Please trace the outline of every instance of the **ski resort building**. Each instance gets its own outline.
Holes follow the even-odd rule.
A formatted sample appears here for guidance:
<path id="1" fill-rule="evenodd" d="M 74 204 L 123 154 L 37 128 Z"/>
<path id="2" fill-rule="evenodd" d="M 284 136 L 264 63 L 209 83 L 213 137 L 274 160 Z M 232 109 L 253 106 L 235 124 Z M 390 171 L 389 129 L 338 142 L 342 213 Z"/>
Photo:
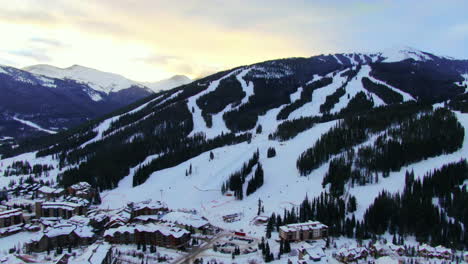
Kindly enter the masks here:
<path id="1" fill-rule="evenodd" d="M 132 217 L 133 218 L 134 218 L 141 215 L 155 215 L 159 213 L 160 212 L 166 212 L 168 211 L 168 207 L 163 203 L 159 201 L 155 201 L 149 200 L 142 202 L 133 204 Z"/>
<path id="2" fill-rule="evenodd" d="M 9 210 L 1 212 L 0 213 L 0 228 L 8 227 L 14 225 L 21 224 L 23 221 L 23 215 L 21 209 L 11 209 L 13 210 Z"/>
<path id="3" fill-rule="evenodd" d="M 36 218 L 45 217 L 60 217 L 66 219 L 68 219 L 75 215 L 83 215 L 87 213 L 87 209 L 84 205 L 76 203 L 63 201 L 64 202 L 44 202 L 40 201 L 35 203 Z"/>
<path id="4" fill-rule="evenodd" d="M 324 238 L 328 236 L 328 226 L 325 225 L 317 221 L 307 221 L 309 222 L 293 224 L 282 226 L 280 228 L 280 237 L 282 240 L 295 241 L 299 241 L 319 239 Z"/>
<path id="5" fill-rule="evenodd" d="M 190 239 L 190 232 L 184 229 L 179 228 L 173 225 L 161 224 L 148 224 L 144 225 L 128 225 L 106 230 L 104 234 L 104 237 L 107 242 L 119 244 L 140 244 L 153 245 L 171 248 L 178 248 L 186 246 Z"/>
<path id="6" fill-rule="evenodd" d="M 42 197 L 48 200 L 50 200 L 54 198 L 57 198 L 65 194 L 65 190 L 62 188 L 54 188 L 47 186 L 43 186 L 38 189 L 37 190 L 38 196 Z"/>
<path id="7" fill-rule="evenodd" d="M 35 238 L 32 239 L 26 246 L 27 250 L 33 252 L 39 252 L 53 249 L 57 247 L 63 247 L 84 245 L 88 245 L 94 242 L 95 235 L 89 226 L 79 225 L 68 222 L 62 222 L 46 228 L 44 231 Z"/>
<path id="8" fill-rule="evenodd" d="M 422 244 L 418 249 L 418 254 L 423 257 L 435 258 L 444 259 L 450 259 L 452 256 L 452 251 L 449 249 L 442 246 L 432 247 L 426 244 Z"/>
<path id="9" fill-rule="evenodd" d="M 361 259 L 365 259 L 369 256 L 369 252 L 366 248 L 362 247 L 353 247 L 351 248 L 341 248 L 338 252 L 334 254 L 334 257 L 339 261 L 344 263 L 348 263 L 356 261 Z"/>
<path id="10" fill-rule="evenodd" d="M 96 194 L 96 192 L 89 183 L 85 182 L 81 182 L 74 184 L 67 188 L 67 191 L 69 195 L 78 197 L 90 200 L 94 198 Z"/>
<path id="11" fill-rule="evenodd" d="M 194 214 L 182 212 L 171 212 L 164 215 L 161 219 L 161 221 L 165 222 L 172 223 L 181 228 L 192 230 L 198 232 L 202 232 L 206 231 L 209 227 L 210 225 L 208 221 L 200 216 Z"/>

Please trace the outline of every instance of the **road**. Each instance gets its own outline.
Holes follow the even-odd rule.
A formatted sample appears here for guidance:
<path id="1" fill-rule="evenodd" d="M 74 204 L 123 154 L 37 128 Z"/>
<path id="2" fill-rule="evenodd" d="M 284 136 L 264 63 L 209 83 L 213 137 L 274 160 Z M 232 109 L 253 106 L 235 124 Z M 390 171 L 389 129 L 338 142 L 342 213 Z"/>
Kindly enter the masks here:
<path id="1" fill-rule="evenodd" d="M 230 236 L 234 235 L 230 232 L 221 232 L 211 239 L 209 240 L 201 246 L 197 247 L 195 247 L 187 254 L 179 258 L 173 262 L 172 263 L 172 264 L 176 264 L 191 263 L 191 260 L 196 259 L 197 256 L 204 251 L 212 248 L 213 244 L 220 239 L 224 237 Z"/>

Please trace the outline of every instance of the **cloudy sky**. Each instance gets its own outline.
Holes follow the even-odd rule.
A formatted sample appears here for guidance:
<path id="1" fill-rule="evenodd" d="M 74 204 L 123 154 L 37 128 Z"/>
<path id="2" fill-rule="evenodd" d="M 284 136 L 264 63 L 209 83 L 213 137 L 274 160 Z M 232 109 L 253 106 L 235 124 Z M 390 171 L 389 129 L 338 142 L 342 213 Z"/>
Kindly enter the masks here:
<path id="1" fill-rule="evenodd" d="M 397 46 L 408 46 L 438 54 L 468 59 L 468 0 L 394 0 L 370 1 L 336 0 L 235 0 L 93 0 L 16 0 L 2 2 L 0 9 L 0 63 L 20 67 L 42 63 L 63 67 L 78 64 L 106 71 L 118 73 L 139 81 L 153 81 L 183 73 L 193 78 L 231 67 L 277 58 L 297 56 L 310 56 L 325 53 L 361 51 L 378 51 Z"/>

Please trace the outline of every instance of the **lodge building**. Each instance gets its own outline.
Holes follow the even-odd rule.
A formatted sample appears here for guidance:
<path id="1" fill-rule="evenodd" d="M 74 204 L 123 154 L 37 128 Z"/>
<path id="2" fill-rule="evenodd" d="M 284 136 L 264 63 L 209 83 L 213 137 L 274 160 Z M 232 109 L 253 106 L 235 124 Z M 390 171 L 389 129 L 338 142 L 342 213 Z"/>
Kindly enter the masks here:
<path id="1" fill-rule="evenodd" d="M 304 223 L 291 224 L 280 227 L 280 237 L 282 240 L 295 241 L 313 240 L 320 239 L 324 238 L 328 236 L 328 226 L 325 225 L 317 221 L 309 221 Z"/>
<path id="2" fill-rule="evenodd" d="M 39 201 L 41 202 L 36 202 L 35 206 L 36 218 L 45 217 L 60 217 L 64 219 L 68 219 L 75 215 L 82 215 L 86 214 L 87 210 L 85 206 L 77 203 L 62 201 L 64 202 L 45 202 Z"/>
<path id="3" fill-rule="evenodd" d="M 14 225 L 21 224 L 23 221 L 23 215 L 21 209 L 11 209 L 13 210 L 9 210 L 1 212 L 0 213 L 0 228 L 8 227 Z"/>
<path id="4" fill-rule="evenodd" d="M 173 225 L 163 224 L 148 224 L 144 225 L 129 225 L 111 229 L 105 231 L 104 238 L 108 242 L 118 244 L 140 244 L 153 245 L 171 248 L 180 248 L 186 246 L 190 239 L 190 232 L 184 229 L 178 228 Z"/>

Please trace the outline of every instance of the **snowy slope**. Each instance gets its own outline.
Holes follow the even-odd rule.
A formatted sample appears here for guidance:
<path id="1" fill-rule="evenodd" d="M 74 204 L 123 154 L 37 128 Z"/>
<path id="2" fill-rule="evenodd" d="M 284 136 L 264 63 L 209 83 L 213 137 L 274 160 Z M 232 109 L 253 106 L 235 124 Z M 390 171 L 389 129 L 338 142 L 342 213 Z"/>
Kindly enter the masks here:
<path id="1" fill-rule="evenodd" d="M 13 117 L 13 119 L 19 122 L 35 129 L 41 131 L 51 134 L 56 134 L 57 132 L 55 131 L 43 128 L 37 124 L 34 123 L 30 121 L 25 120 L 15 117 Z"/>

